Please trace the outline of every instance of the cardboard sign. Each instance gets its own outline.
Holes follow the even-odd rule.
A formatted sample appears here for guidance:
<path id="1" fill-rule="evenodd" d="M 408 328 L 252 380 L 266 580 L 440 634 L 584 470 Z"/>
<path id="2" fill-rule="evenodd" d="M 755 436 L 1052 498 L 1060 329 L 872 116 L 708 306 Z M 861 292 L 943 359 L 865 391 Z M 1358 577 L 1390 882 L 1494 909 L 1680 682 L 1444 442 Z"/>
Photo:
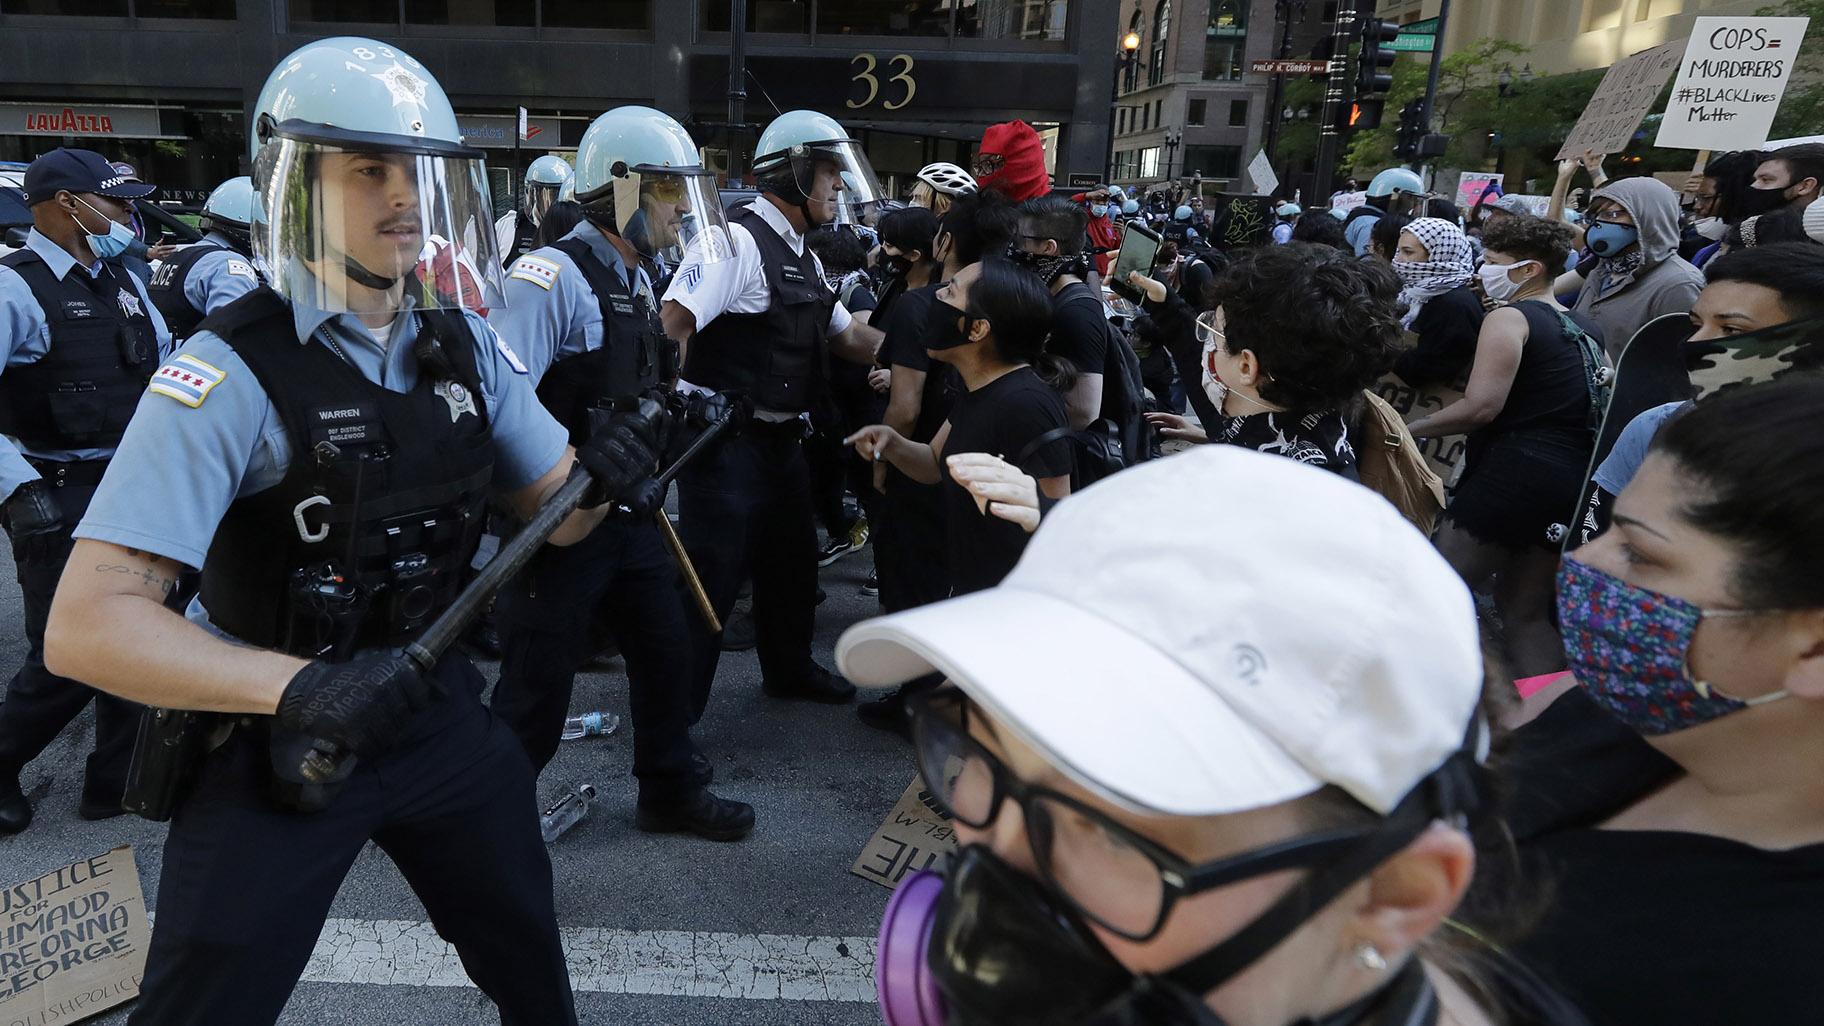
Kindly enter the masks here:
<path id="1" fill-rule="evenodd" d="M 1576 159 L 1589 149 L 1602 154 L 1618 153 L 1625 149 L 1644 118 L 1651 110 L 1672 74 L 1678 67 L 1686 43 L 1679 39 L 1627 57 L 1609 68 L 1574 128 L 1561 147 L 1554 160 Z"/>
<path id="2" fill-rule="evenodd" d="M 1279 181 L 1263 148 L 1250 163 L 1247 170 L 1257 194 L 1270 196 L 1278 189 Z"/>
<path id="3" fill-rule="evenodd" d="M 1367 199 L 1365 191 L 1355 191 L 1353 192 L 1341 192 L 1333 195 L 1331 209 L 1346 211 L 1350 211 L 1365 204 Z"/>
<path id="4" fill-rule="evenodd" d="M 1215 245 L 1225 251 L 1270 243 L 1271 230 L 1277 219 L 1271 199 L 1266 196 L 1240 196 L 1224 194 L 1221 198 L 1228 202 L 1218 221 Z"/>
<path id="5" fill-rule="evenodd" d="M 921 779 L 915 776 L 880 826 L 871 837 L 851 868 L 852 873 L 893 890 L 908 873 L 934 868 L 940 858 L 956 848 L 954 830 L 947 819 L 935 806 Z"/>
<path id="6" fill-rule="evenodd" d="M 1415 387 L 1396 374 L 1390 372 L 1375 384 L 1373 391 L 1397 411 L 1405 422 L 1409 424 L 1421 417 L 1436 412 L 1463 398 L 1463 382 Z M 1414 439 L 1428 465 L 1439 475 L 1448 490 L 1454 488 L 1463 469 L 1467 446 L 1466 434 Z"/>
<path id="7" fill-rule="evenodd" d="M 131 846 L 122 846 L 0 891 L 0 1024 L 7 1026 L 44 1026 L 83 1019 L 138 996 L 150 934 L 143 896 Z"/>
<path id="8" fill-rule="evenodd" d="M 1491 192 L 1498 196 L 1504 179 L 1503 173 L 1465 172 L 1460 176 L 1455 201 L 1460 211 L 1467 215 L 1486 194 Z"/>
<path id="9" fill-rule="evenodd" d="M 1697 18 L 1655 144 L 1661 147 L 1721 151 L 1759 148 L 1765 141 L 1797 59 L 1809 19 L 1804 17 L 1708 17 Z"/>

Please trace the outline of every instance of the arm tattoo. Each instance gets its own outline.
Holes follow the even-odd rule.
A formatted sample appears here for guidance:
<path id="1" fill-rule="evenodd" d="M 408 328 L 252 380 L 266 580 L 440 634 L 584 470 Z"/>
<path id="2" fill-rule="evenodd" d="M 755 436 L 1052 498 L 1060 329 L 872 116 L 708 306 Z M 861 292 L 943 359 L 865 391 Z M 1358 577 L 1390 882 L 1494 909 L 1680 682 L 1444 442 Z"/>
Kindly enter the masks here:
<path id="1" fill-rule="evenodd" d="M 146 586 L 156 588 L 162 596 L 169 596 L 177 589 L 177 580 L 159 575 L 150 567 L 136 569 L 130 566 L 115 564 L 100 564 L 95 567 L 95 572 L 123 574 L 141 579 Z"/>

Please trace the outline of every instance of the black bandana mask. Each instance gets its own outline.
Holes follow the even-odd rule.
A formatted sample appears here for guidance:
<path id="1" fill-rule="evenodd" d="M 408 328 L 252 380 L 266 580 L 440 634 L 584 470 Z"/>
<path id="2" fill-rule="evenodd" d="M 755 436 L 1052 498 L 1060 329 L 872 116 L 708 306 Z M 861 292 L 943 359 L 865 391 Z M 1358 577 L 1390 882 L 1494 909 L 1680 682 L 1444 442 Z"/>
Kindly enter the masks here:
<path id="1" fill-rule="evenodd" d="M 1088 259 L 1081 254 L 1068 256 L 1036 254 L 1015 248 L 1008 255 L 1010 261 L 1036 273 L 1049 288 L 1060 276 L 1069 275 L 1082 277 L 1087 273 Z"/>

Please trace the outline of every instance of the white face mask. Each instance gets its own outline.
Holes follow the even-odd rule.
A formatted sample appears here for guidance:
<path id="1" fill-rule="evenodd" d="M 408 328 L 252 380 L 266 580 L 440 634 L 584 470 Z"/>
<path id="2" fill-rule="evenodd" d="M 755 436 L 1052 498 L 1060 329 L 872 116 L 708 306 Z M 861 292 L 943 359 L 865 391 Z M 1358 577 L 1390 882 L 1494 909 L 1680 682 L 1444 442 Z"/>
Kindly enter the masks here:
<path id="1" fill-rule="evenodd" d="M 1719 241 L 1724 238 L 1728 230 L 1728 225 L 1719 217 L 1708 217 L 1696 220 L 1693 224 L 1694 230 L 1702 237 L 1711 241 Z"/>
<path id="2" fill-rule="evenodd" d="M 1509 271 L 1535 261 L 1527 260 L 1505 265 L 1486 263 L 1478 271 L 1485 293 L 1498 302 L 1507 302 L 1523 287 L 1523 283 L 1514 282 L 1508 275 Z"/>

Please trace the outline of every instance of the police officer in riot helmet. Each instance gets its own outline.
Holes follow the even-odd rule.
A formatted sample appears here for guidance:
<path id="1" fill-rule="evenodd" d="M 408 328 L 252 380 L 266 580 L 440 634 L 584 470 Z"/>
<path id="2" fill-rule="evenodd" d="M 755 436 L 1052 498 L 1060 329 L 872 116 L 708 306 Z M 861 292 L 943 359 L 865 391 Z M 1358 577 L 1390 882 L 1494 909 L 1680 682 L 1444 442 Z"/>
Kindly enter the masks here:
<path id="1" fill-rule="evenodd" d="M 98 152 L 59 148 L 37 158 L 26 171 L 23 184 L 34 222 L 23 248 L 0 259 L 0 521 L 11 541 L 22 597 L 26 655 L 0 703 L 0 835 L 26 829 L 33 813 L 20 788 L 19 774 L 97 694 L 47 670 L 42 652 L 45 623 L 70 547 L 70 537 L 119 443 L 136 400 L 171 343 L 165 323 L 147 295 L 146 284 L 121 260 L 133 241 L 131 203 L 155 188 L 122 175 Z M 129 704 L 104 694 L 97 701 L 96 749 L 88 761 L 78 814 L 92 820 L 119 814 L 136 714 Z"/>
<path id="2" fill-rule="evenodd" d="M 814 111 L 790 111 L 776 118 L 759 137 L 753 168 L 762 196 L 728 214 L 730 259 L 711 259 L 723 235 L 706 229 L 693 240 L 663 297 L 664 328 L 684 349 L 681 389 L 745 393 L 756 408 L 752 423 L 679 476 L 680 531 L 718 616 L 726 618 L 744 577 L 753 577 L 756 640 L 767 695 L 841 704 L 852 699 L 853 687 L 811 659 L 816 587 L 816 536 L 800 420 L 825 387 L 825 362 L 833 357 L 871 365 L 882 334 L 851 317 L 825 283 L 820 264 L 803 242 L 806 231 L 838 220 L 839 207 L 878 201 L 879 185 L 860 147 L 835 120 Z M 694 714 L 703 713 L 720 653 L 720 638 L 692 617 Z"/>
<path id="3" fill-rule="evenodd" d="M 584 221 L 553 245 L 536 250 L 508 265 L 505 307 L 491 312 L 490 322 L 521 356 L 540 399 L 577 441 L 587 436 L 589 408 L 634 399 L 650 389 L 670 387 L 677 375 L 676 344 L 663 333 L 652 276 L 656 260 L 677 258 L 687 229 L 714 234 L 701 243 L 703 260 L 711 265 L 730 258 L 714 175 L 702 169 L 696 144 L 674 119 L 649 107 L 628 106 L 603 114 L 586 131 L 578 150 L 577 192 Z M 611 516 L 578 545 L 544 551 L 501 596 L 496 607 L 504 654 L 492 708 L 516 733 L 537 769 L 547 765 L 556 751 L 578 668 L 588 659 L 591 625 L 604 613 L 626 662 L 634 736 L 634 772 L 640 792 L 636 823 L 644 831 L 685 831 L 718 840 L 738 840 L 753 828 L 752 807 L 710 794 L 711 763 L 691 741 L 687 617 L 699 615 L 687 606 L 652 508 Z M 713 415 L 700 403 L 699 422 Z"/>
<path id="4" fill-rule="evenodd" d="M 568 197 L 563 194 L 573 181 L 574 172 L 571 166 L 560 157 L 548 154 L 535 159 L 528 168 L 524 179 L 520 209 L 503 214 L 495 223 L 496 237 L 503 263 L 508 264 L 535 248 L 538 229 L 544 214 L 555 202 Z"/>
<path id="5" fill-rule="evenodd" d="M 427 672 L 399 653 L 454 600 L 474 551 L 491 491 L 527 517 L 583 463 L 595 489 L 549 538 L 562 546 L 588 537 L 609 503 L 643 489 L 663 439 L 640 412 L 609 418 L 578 447 L 539 403 L 519 357 L 475 312 L 499 304 L 500 275 L 481 151 L 464 147 L 448 98 L 420 63 L 387 43 L 347 37 L 310 42 L 278 64 L 255 105 L 256 250 L 274 280 L 213 315 L 156 374 L 121 444 L 121 473 L 108 475 L 85 518 L 46 633 L 47 659 L 59 672 L 156 707 L 223 713 L 190 792 L 179 803 L 164 850 L 157 916 L 134 1023 L 274 1023 L 308 959 L 343 876 L 371 839 L 392 859 L 506 1024 L 576 1022 L 553 902 L 550 864 L 532 810 L 534 776 L 521 748 L 478 699 L 485 683 L 467 658 L 451 650 Z M 183 566 L 200 567 L 203 587 L 185 619 L 158 602 Z"/>
<path id="6" fill-rule="evenodd" d="M 244 176 L 223 181 L 204 203 L 200 223 L 206 233 L 201 242 L 182 248 L 162 262 L 152 276 L 150 294 L 171 330 L 175 341 L 180 344 L 192 334 L 205 317 L 258 287 L 262 283 L 252 256 L 250 229 L 254 200 L 252 178 Z"/>

